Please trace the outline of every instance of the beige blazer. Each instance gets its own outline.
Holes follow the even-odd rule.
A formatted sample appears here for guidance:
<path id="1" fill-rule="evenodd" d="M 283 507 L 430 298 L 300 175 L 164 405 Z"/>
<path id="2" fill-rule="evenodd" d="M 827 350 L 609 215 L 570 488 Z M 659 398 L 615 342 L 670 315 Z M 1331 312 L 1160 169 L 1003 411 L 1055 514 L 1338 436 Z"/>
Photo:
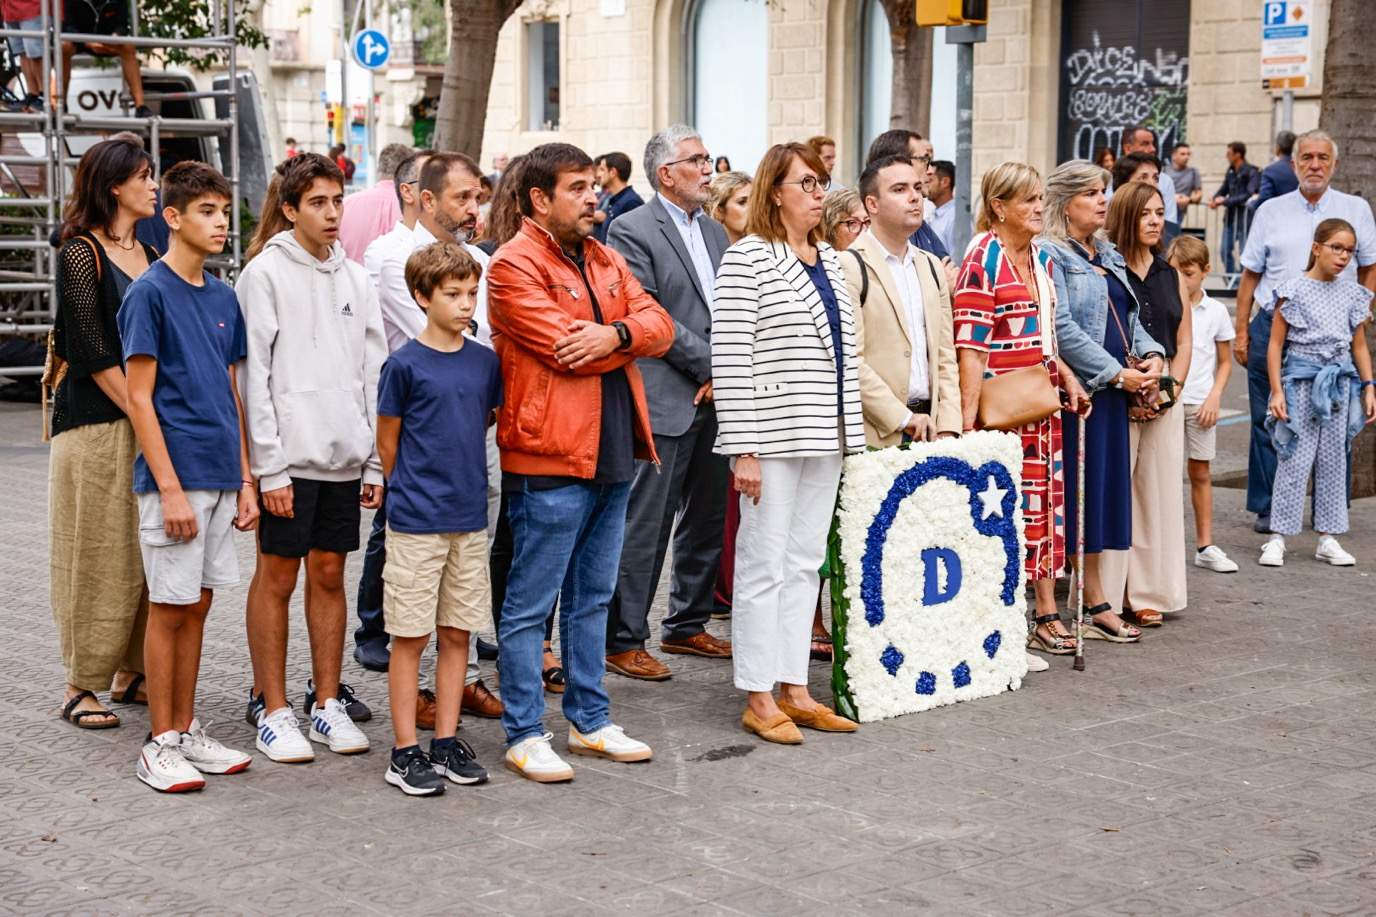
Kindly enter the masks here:
<path id="1" fill-rule="evenodd" d="M 884 447 L 900 444 L 903 425 L 909 413 L 906 402 L 911 364 L 911 343 L 905 310 L 879 241 L 867 231 L 839 256 L 854 311 L 861 398 L 867 446 Z M 939 259 L 911 245 L 923 296 L 933 419 L 936 433 L 961 433 L 962 420 L 956 352 L 954 347 L 951 291 Z M 870 280 L 864 306 L 860 305 L 862 283 L 859 263 L 851 252 L 859 253 Z"/>

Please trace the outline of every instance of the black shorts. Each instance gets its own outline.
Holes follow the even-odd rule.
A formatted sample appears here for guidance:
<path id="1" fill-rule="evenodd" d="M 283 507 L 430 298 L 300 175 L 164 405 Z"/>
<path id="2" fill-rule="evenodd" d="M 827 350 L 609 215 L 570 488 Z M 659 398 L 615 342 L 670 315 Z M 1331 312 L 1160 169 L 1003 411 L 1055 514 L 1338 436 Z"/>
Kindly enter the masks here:
<path id="1" fill-rule="evenodd" d="M 312 550 L 346 553 L 357 550 L 360 545 L 361 508 L 360 503 L 361 480 L 334 482 L 292 478 L 294 518 L 285 518 L 271 514 L 260 501 L 261 513 L 258 528 L 259 547 L 263 554 L 302 559 Z"/>

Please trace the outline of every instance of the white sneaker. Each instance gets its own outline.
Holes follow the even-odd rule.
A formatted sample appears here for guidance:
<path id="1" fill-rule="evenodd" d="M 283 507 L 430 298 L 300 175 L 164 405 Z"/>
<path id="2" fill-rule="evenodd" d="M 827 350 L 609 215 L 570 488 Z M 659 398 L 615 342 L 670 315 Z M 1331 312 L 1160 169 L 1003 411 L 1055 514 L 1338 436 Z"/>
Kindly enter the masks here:
<path id="1" fill-rule="evenodd" d="M 328 698 L 323 708 L 317 704 L 312 710 L 309 737 L 311 741 L 328 745 L 331 751 L 341 754 L 355 754 L 368 751 L 370 746 L 367 736 L 356 726 L 348 715 L 346 707 L 336 698 Z"/>
<path id="2" fill-rule="evenodd" d="M 182 753 L 187 762 L 200 772 L 212 774 L 235 774 L 246 770 L 253 761 L 250 755 L 225 746 L 210 736 L 199 720 L 193 718 L 188 730 L 181 734 L 180 745 Z"/>
<path id="3" fill-rule="evenodd" d="M 528 779 L 538 782 L 560 782 L 572 780 L 574 776 L 574 770 L 554 752 L 550 744 L 552 734 L 547 734 L 532 736 L 507 749 L 504 763 L 508 769 Z"/>
<path id="4" fill-rule="evenodd" d="M 617 762 L 634 762 L 651 760 L 653 750 L 646 744 L 626 736 L 622 728 L 614 724 L 609 724 L 589 734 L 582 734 L 575 727 L 570 726 L 567 742 L 568 750 L 575 754 L 606 758 Z"/>
<path id="5" fill-rule="evenodd" d="M 1315 556 L 1317 560 L 1324 561 L 1334 566 L 1351 566 L 1355 564 L 1355 558 L 1343 549 L 1333 536 L 1322 536 L 1319 541 Z"/>
<path id="6" fill-rule="evenodd" d="M 301 763 L 314 761 L 314 751 L 300 731 L 295 715 L 289 707 L 284 707 L 260 717 L 255 747 L 276 763 Z"/>
<path id="7" fill-rule="evenodd" d="M 182 753 L 180 732 L 169 730 L 151 739 L 143 746 L 137 765 L 137 776 L 142 782 L 161 792 L 173 793 L 199 790 L 204 788 L 205 782 L 199 771 L 188 762 Z"/>
<path id="8" fill-rule="evenodd" d="M 1027 661 L 1027 668 L 1029 672 L 1042 672 L 1049 669 L 1049 663 L 1037 655 L 1030 652 L 1026 653 Z"/>
<path id="9" fill-rule="evenodd" d="M 1230 559 L 1224 551 L 1216 545 L 1210 545 L 1203 550 L 1196 553 L 1194 561 L 1195 566 L 1221 573 L 1232 573 L 1237 572 L 1239 568 L 1237 563 Z"/>
<path id="10" fill-rule="evenodd" d="M 1258 561 L 1260 565 L 1272 567 L 1282 567 L 1284 562 L 1285 546 L 1284 538 L 1278 536 L 1274 536 L 1264 544 Z"/>

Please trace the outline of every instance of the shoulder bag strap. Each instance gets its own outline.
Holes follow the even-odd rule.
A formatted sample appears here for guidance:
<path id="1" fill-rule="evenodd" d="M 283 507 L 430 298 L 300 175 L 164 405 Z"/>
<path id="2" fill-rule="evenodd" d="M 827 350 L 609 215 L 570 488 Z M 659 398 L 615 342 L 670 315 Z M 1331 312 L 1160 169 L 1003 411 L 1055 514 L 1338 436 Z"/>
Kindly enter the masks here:
<path id="1" fill-rule="evenodd" d="M 869 279 L 864 260 L 859 251 L 852 249 L 847 251 L 854 257 L 861 276 L 860 300 L 859 304 L 862 308 L 866 303 L 869 286 Z"/>

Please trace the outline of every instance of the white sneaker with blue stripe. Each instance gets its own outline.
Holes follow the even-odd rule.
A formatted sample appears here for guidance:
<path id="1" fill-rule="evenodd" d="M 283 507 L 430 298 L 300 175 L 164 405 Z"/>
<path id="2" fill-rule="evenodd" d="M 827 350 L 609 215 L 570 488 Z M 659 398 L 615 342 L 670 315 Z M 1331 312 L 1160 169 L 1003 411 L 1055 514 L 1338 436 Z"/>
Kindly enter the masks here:
<path id="1" fill-rule="evenodd" d="M 255 747 L 275 763 L 302 763 L 314 760 L 314 753 L 309 743 L 301 733 L 295 716 L 290 708 L 285 706 L 271 713 L 260 716 Z"/>
<path id="2" fill-rule="evenodd" d="M 309 735 L 311 741 L 328 745 L 331 751 L 341 754 L 355 754 L 368 751 L 370 746 L 368 738 L 353 722 L 349 716 L 346 707 L 336 698 L 328 698 L 323 707 L 317 705 L 312 708 Z"/>

